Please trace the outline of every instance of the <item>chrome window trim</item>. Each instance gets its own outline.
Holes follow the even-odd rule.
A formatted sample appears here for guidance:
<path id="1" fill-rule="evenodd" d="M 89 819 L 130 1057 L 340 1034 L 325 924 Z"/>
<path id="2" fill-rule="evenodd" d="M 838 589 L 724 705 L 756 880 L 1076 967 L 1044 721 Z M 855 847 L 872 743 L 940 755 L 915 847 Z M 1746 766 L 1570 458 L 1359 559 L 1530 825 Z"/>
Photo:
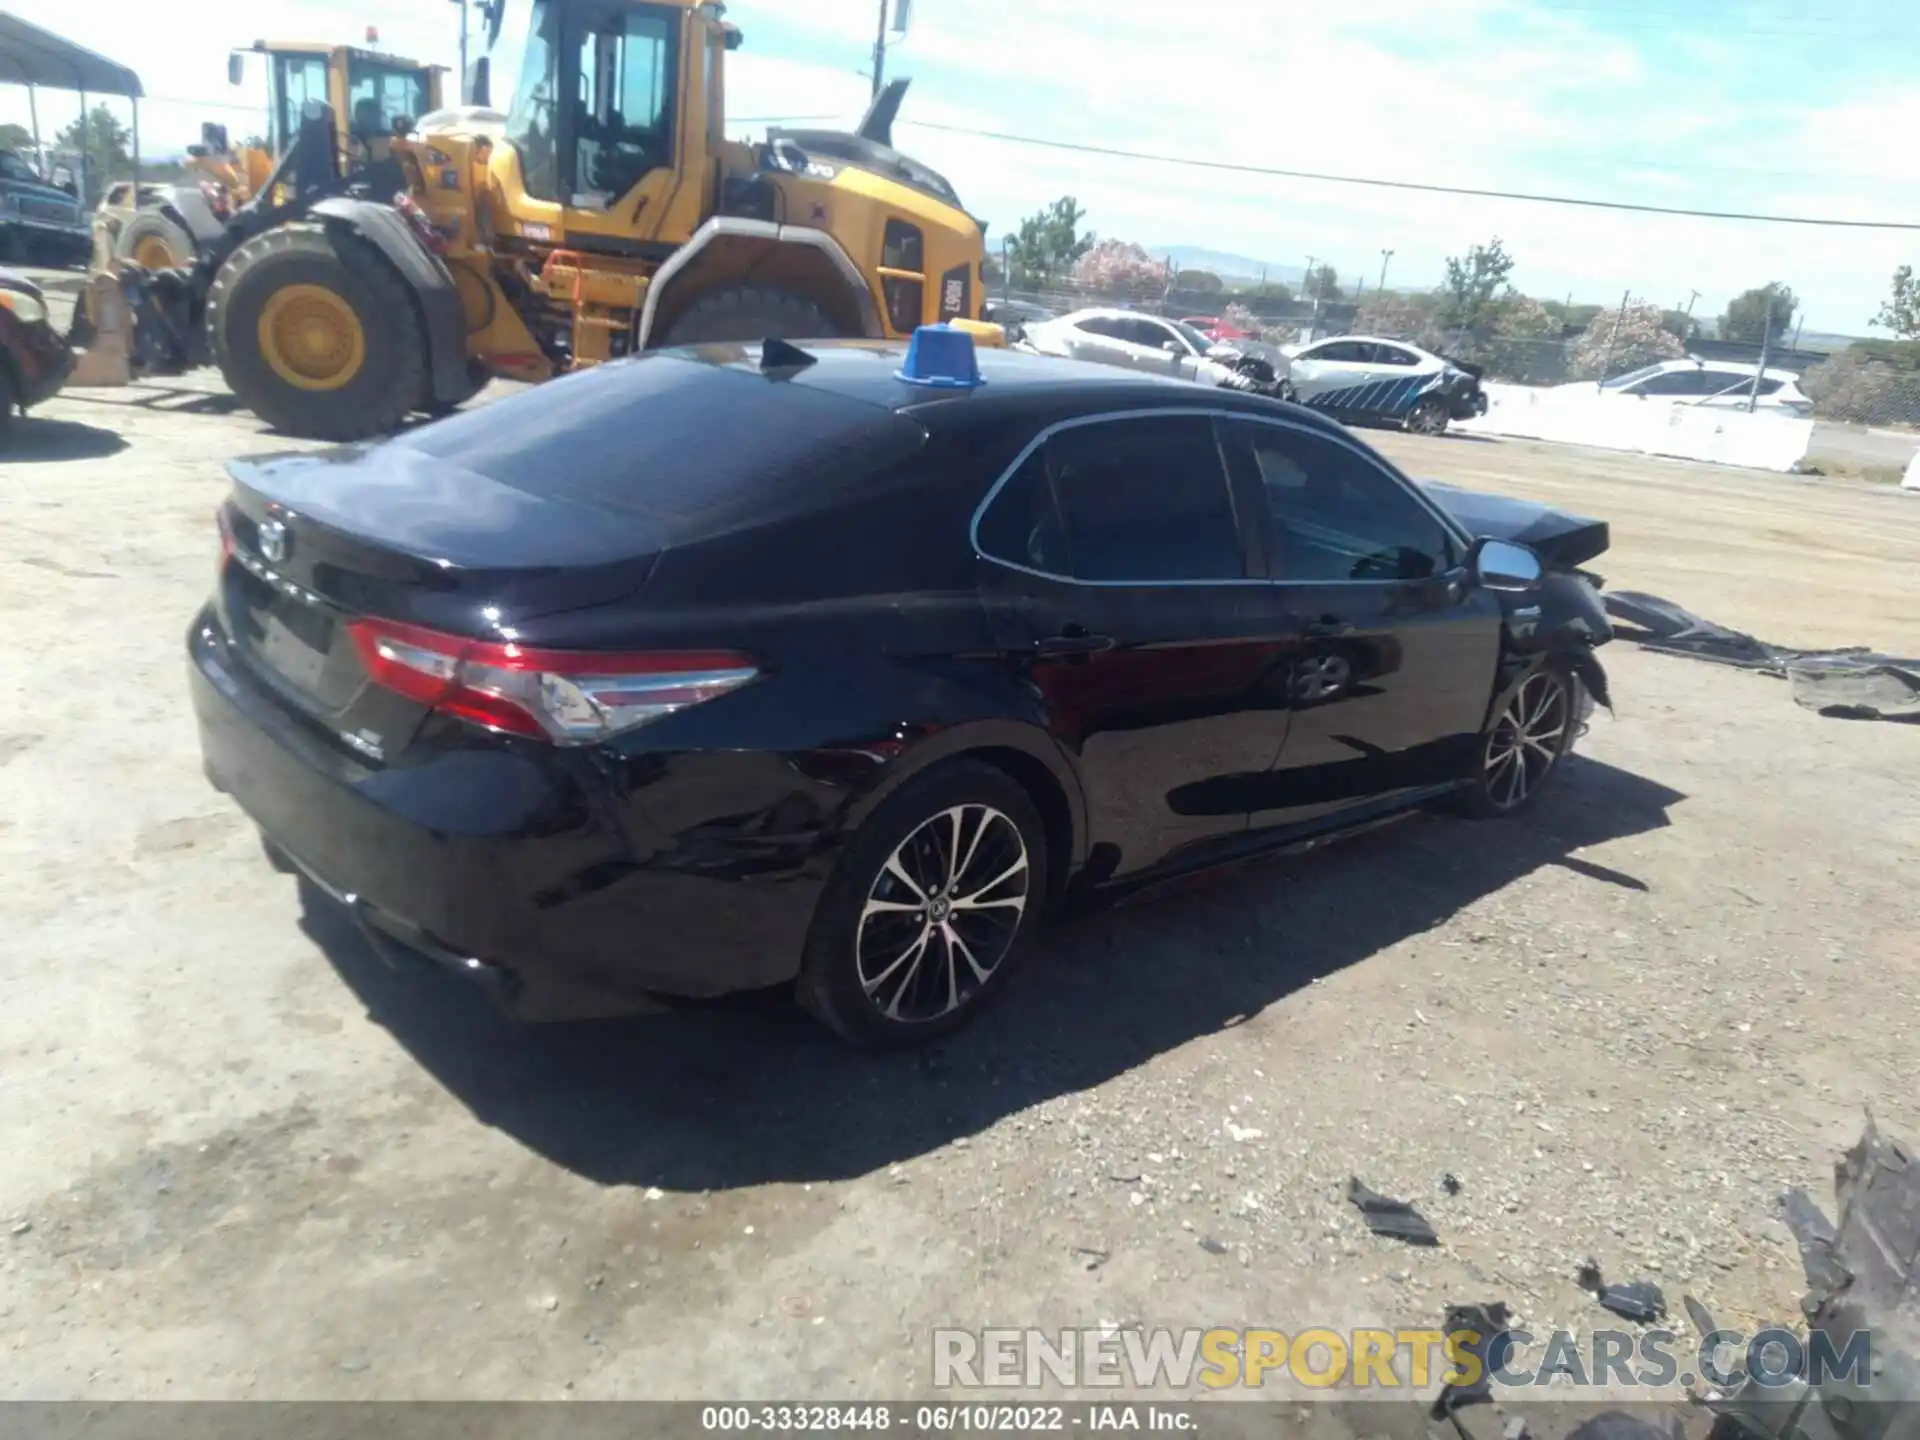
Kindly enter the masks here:
<path id="1" fill-rule="evenodd" d="M 1461 546 L 1461 562 L 1432 580 L 1461 571 L 1473 542 L 1459 523 L 1437 506 L 1418 486 L 1346 435 L 1298 423 L 1290 418 L 1217 407 L 1179 406 L 1107 411 L 1059 420 L 1037 432 L 995 480 L 971 514 L 968 539 L 976 558 L 1008 570 L 1057 583 L 1095 588 L 1140 588 L 1154 586 L 1173 588 L 1234 587 L 1401 585 L 1417 582 L 1372 579 L 1326 580 L 1298 580 L 1259 578 L 1166 580 L 1089 580 L 1036 569 L 985 552 L 977 536 L 981 519 L 1010 479 L 1051 436 L 1063 430 L 1119 420 L 1193 416 L 1246 421 L 1332 441 L 1348 449 L 1375 468 L 1414 499 Z M 1221 463 L 1237 525 L 1241 522 L 1233 492 L 1233 478 L 1223 454 Z"/>

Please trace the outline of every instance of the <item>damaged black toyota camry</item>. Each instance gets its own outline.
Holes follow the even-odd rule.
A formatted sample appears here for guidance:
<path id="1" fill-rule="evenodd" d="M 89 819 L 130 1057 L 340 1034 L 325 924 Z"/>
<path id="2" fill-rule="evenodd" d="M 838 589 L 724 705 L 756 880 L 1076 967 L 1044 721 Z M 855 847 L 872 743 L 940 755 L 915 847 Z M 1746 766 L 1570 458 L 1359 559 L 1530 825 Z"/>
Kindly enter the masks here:
<path id="1" fill-rule="evenodd" d="M 1580 564 L 1606 548 L 1605 525 L 1416 484 L 1335 423 L 1277 400 L 973 345 L 963 333 L 936 326 L 899 342 L 708 345 L 609 364 L 382 443 L 232 464 L 216 592 L 189 629 L 190 673 L 208 776 L 258 823 L 272 858 L 348 908 L 383 956 L 456 971 L 530 1019 L 605 1013 L 782 984 L 842 1036 L 872 1046 L 908 1044 L 952 1030 L 997 991 L 1043 912 L 1064 897 L 1108 893 L 1266 849 L 1303 845 L 1432 802 L 1481 818 L 1521 811 L 1548 785 L 1605 682 L 1593 652 L 1610 629 Z"/>

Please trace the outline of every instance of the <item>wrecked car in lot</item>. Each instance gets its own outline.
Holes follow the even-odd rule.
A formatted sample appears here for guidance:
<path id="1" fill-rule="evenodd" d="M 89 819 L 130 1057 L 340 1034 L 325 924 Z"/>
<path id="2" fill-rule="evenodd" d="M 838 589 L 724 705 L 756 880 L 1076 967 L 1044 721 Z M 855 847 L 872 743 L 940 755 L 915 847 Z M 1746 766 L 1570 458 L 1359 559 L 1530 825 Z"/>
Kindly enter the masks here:
<path id="1" fill-rule="evenodd" d="M 17 410 L 21 413 L 58 391 L 73 368 L 74 358 L 71 348 L 51 323 L 43 291 L 29 279 L 15 272 L 0 269 L 0 434 L 4 434 Z"/>
<path id="2" fill-rule="evenodd" d="M 1363 336 L 1345 336 L 1286 348 L 1283 371 L 1294 399 L 1348 422 L 1398 423 L 1414 433 L 1441 434 L 1450 422 L 1485 414 L 1489 403 L 1481 382 L 1483 369 L 1428 352 L 1410 343 Z"/>
<path id="3" fill-rule="evenodd" d="M 258 822 L 275 857 L 347 906 L 383 954 L 438 962 L 530 1016 L 783 985 L 839 1033 L 863 1045 L 906 1045 L 955 1029 L 997 990 L 1046 907 L 1069 894 L 1104 894 L 1266 850 L 1308 845 L 1434 801 L 1479 818 L 1517 814 L 1547 787 L 1576 737 L 1584 694 L 1606 695 L 1594 649 L 1610 636 L 1597 596 L 1553 541 L 1542 515 L 1450 509 L 1334 423 L 1261 397 L 1009 351 L 975 351 L 964 333 L 929 326 L 912 341 L 701 346 L 604 366 L 382 443 L 231 464 L 215 593 L 189 628 L 189 668 L 207 774 Z M 1582 520 L 1586 552 L 1606 530 Z"/>
<path id="4" fill-rule="evenodd" d="M 1121 309 L 1089 308 L 1053 319 L 1025 325 L 1018 344 L 1034 353 L 1132 369 L 1153 375 L 1169 375 L 1197 383 L 1287 398 L 1290 394 L 1275 362 L 1277 355 L 1250 339 L 1222 343 L 1188 323 Z"/>

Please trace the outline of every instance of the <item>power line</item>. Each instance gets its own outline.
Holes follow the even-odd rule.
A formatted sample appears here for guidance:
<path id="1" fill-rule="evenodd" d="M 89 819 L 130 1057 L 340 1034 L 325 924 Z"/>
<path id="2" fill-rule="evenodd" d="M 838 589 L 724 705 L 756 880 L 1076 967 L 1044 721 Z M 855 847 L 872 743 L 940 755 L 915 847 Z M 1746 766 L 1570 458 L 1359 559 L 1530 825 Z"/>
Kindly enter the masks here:
<path id="1" fill-rule="evenodd" d="M 977 138 L 1073 152 L 1226 172 L 1479 198 L 1489 198 L 1607 210 L 1701 218 L 1822 227 L 1906 231 L 1920 231 L 1920 221 L 1875 221 L 1698 209 L 1618 201 L 1332 174 L 1156 154 L 915 120 L 901 120 L 901 124 Z"/>

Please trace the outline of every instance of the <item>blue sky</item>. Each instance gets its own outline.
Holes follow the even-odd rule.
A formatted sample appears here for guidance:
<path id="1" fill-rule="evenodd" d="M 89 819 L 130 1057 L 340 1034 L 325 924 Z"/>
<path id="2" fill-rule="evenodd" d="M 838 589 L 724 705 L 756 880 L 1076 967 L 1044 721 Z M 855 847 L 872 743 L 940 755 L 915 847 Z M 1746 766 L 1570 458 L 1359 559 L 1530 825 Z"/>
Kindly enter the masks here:
<path id="1" fill-rule="evenodd" d="M 895 140 L 946 174 L 996 235 L 1063 192 L 1077 195 L 1097 232 L 1154 244 L 1198 244 L 1298 266 L 1310 254 L 1373 282 L 1387 247 L 1393 286 L 1436 284 L 1444 256 L 1499 234 L 1519 261 L 1515 282 L 1535 294 L 1614 302 L 1624 292 L 1715 313 L 1735 291 L 1778 279 L 1802 294 L 1807 328 L 1863 333 L 1896 264 L 1920 260 L 1920 232 L 1846 231 L 1613 213 L 1235 175 L 1017 146 L 925 128 L 924 121 L 1250 164 L 1706 208 L 1920 221 L 1920 90 L 1911 79 L 1920 44 L 1920 7 L 1880 0 L 1219 0 L 1182 8 L 1159 0 L 915 0 L 912 33 L 890 55 L 889 72 L 915 78 Z M 225 86 L 224 47 L 261 37 L 357 40 L 371 19 L 385 47 L 451 63 L 458 12 L 444 0 L 377 9 L 329 0 L 202 4 L 194 25 L 169 27 L 166 9 L 120 1 L 6 0 L 7 7 L 137 66 L 157 100 L 142 108 L 148 146 L 173 149 L 191 139 L 201 118 L 247 119 L 206 107 L 254 102 Z M 748 39 L 729 71 L 731 116 L 825 115 L 850 122 L 862 109 L 877 0 L 736 0 L 728 10 Z M 70 99 L 44 97 L 43 128 L 71 116 Z M 18 95 L 0 92 L 0 119 L 25 118 Z"/>

